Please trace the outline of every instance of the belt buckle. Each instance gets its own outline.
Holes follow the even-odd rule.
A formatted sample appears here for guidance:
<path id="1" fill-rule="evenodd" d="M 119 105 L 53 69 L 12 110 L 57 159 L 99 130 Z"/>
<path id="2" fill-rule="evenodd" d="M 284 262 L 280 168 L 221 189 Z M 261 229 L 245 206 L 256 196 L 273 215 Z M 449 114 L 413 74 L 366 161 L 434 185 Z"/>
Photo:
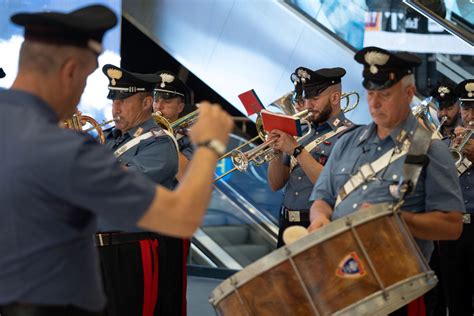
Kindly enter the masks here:
<path id="1" fill-rule="evenodd" d="M 465 214 L 463 214 L 463 223 L 466 224 L 471 224 L 471 214 L 467 213 Z"/>
<path id="2" fill-rule="evenodd" d="M 97 234 L 99 241 L 99 246 L 104 246 L 103 235 L 104 234 L 99 233 Z"/>
<path id="3" fill-rule="evenodd" d="M 291 222 L 298 222 L 302 221 L 300 219 L 300 212 L 298 211 L 288 211 L 288 221 Z"/>

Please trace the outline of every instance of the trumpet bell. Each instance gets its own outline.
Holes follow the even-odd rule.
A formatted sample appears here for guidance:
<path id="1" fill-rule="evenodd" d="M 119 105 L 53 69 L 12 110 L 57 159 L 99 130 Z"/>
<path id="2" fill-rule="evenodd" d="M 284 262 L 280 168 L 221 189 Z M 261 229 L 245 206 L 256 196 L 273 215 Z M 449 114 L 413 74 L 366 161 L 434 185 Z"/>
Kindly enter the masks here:
<path id="1" fill-rule="evenodd" d="M 168 131 L 169 133 L 174 134 L 173 128 L 170 122 L 163 116 L 161 112 L 157 111 L 153 113 L 152 112 L 152 117 L 155 123 L 159 126 Z"/>
<path id="2" fill-rule="evenodd" d="M 64 127 L 75 130 L 79 131 L 88 132 L 94 130 L 97 132 L 99 142 L 104 145 L 105 141 L 105 136 L 104 132 L 101 128 L 103 124 L 99 124 L 95 119 L 90 116 L 79 114 L 74 114 L 71 118 L 64 121 L 63 123 Z M 84 130 L 82 126 L 87 126 L 87 124 L 93 126 Z"/>

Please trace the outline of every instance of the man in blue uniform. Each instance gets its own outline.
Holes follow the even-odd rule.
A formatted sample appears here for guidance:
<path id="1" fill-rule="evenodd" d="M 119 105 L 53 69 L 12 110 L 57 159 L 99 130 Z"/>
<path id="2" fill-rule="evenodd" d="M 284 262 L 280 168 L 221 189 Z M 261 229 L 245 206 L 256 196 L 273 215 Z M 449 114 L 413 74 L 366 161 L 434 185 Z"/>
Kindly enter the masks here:
<path id="1" fill-rule="evenodd" d="M 174 306 L 174 311 L 180 311 L 179 315 L 186 315 L 187 265 L 187 259 L 189 251 L 190 240 L 183 238 L 161 237 L 162 241 L 167 243 L 166 247 L 168 254 L 159 267 L 161 277 L 159 288 L 164 290 L 159 292 L 158 305 L 160 308 L 160 302 L 166 302 L 166 306 Z M 188 86 L 183 82 L 173 73 L 167 70 L 163 70 L 156 73 L 158 80 L 154 89 L 154 94 L 153 111 L 157 112 L 171 123 L 174 122 L 185 113 L 190 112 L 195 107 L 192 101 L 192 92 Z M 188 135 L 189 127 L 180 128 L 174 128 L 173 132 L 176 138 L 179 150 L 179 165 L 176 177 L 179 180 L 183 178 L 194 151 Z M 178 315 L 168 308 L 163 315 Z"/>
<path id="2" fill-rule="evenodd" d="M 173 73 L 167 70 L 163 70 L 156 73 L 159 80 L 154 90 L 154 99 L 153 108 L 154 112 L 159 111 L 169 122 L 173 122 L 189 112 L 195 110 L 194 105 L 192 102 L 192 93 L 189 87 L 183 82 Z M 177 178 L 180 179 L 184 174 L 188 160 L 192 159 L 193 148 L 187 135 L 187 127 L 185 130 L 176 130 L 176 137 L 181 155 L 180 156 L 180 164 Z"/>
<path id="3" fill-rule="evenodd" d="M 364 65 L 363 76 L 363 86 L 367 89 L 369 110 L 374 122 L 345 135 L 337 142 L 330 157 L 315 186 L 311 197 L 314 202 L 311 207 L 311 220 L 310 231 L 316 230 L 331 221 L 352 213 L 369 204 L 398 201 L 398 185 L 403 173 L 404 159 L 397 159 L 405 156 L 413 135 L 417 133 L 418 122 L 411 112 L 410 103 L 416 90 L 412 70 L 422 62 L 414 55 L 406 53 L 392 53 L 377 47 L 368 47 L 359 51 L 355 56 L 356 61 Z M 452 164 L 448 164 L 452 159 L 446 145 L 440 140 L 427 139 L 429 147 L 427 154 L 429 161 L 424 167 L 413 193 L 405 197 L 401 214 L 418 243 L 423 254 L 429 259 L 433 246 L 432 240 L 457 239 L 462 232 L 462 214 L 464 207 L 456 172 Z M 406 307 L 396 312 L 396 315 L 406 315 Z"/>
<path id="4" fill-rule="evenodd" d="M 268 170 L 268 181 L 271 189 L 275 191 L 285 187 L 284 198 L 280 213 L 279 228 L 277 247 L 283 246 L 282 236 L 285 229 L 290 226 L 299 225 L 307 227 L 309 223 L 309 209 L 311 205 L 309 198 L 312 188 L 325 164 L 338 137 L 344 132 L 353 127 L 352 123 L 346 119 L 340 107 L 341 89 L 341 78 L 347 73 L 341 68 L 328 68 L 312 71 L 304 67 L 300 67 L 295 70 L 296 76 L 291 77 L 302 81 L 302 97 L 304 101 L 304 108 L 309 110 L 310 114 L 308 120 L 311 125 L 312 133 L 299 144 L 294 137 L 279 130 L 273 130 L 269 136 L 269 140 L 275 140 L 273 148 L 281 154 L 270 162 Z"/>
<path id="5" fill-rule="evenodd" d="M 450 84 L 447 83 L 443 84 L 439 84 L 433 88 L 430 94 L 438 105 L 438 111 L 437 113 L 439 121 L 442 123 L 440 130 L 443 137 L 452 138 L 454 133 L 454 128 L 461 124 L 460 110 L 457 96 L 454 91 L 455 87 Z"/>
<path id="6" fill-rule="evenodd" d="M 439 131 L 443 139 L 448 139 L 447 144 L 453 136 L 455 127 L 459 125 L 461 121 L 460 112 L 457 95 L 455 93 L 455 87 L 449 83 L 442 83 L 437 85 L 431 90 L 430 95 L 433 99 L 434 103 L 438 106 L 437 115 L 440 124 Z M 444 297 L 443 288 L 444 277 L 441 272 L 440 265 L 438 241 L 434 241 L 434 248 L 429 263 L 430 267 L 434 271 L 438 278 L 438 284 L 430 291 L 425 296 L 425 301 L 428 315 L 437 316 L 446 316 L 446 305 Z"/>
<path id="7" fill-rule="evenodd" d="M 181 315 L 183 278 L 175 270 L 182 265 L 183 258 L 176 248 L 182 249 L 182 245 L 173 242 L 176 238 L 136 230 L 124 232 L 118 228 L 101 221 L 95 243 L 99 248 L 107 299 L 107 315 L 142 315 L 153 311 L 152 315 Z M 174 138 L 157 125 L 152 118 L 153 90 L 158 79 L 156 75 L 133 73 L 112 65 L 104 65 L 103 72 L 110 81 L 108 98 L 113 100 L 112 113 L 115 120 L 115 127 L 106 132 L 106 147 L 112 151 L 122 165 L 132 171 L 142 173 L 154 182 L 172 190 L 178 184 L 175 178 L 178 168 L 178 153 Z M 163 282 L 170 278 L 170 282 Z"/>
<path id="8" fill-rule="evenodd" d="M 95 5 L 82 8 L 66 14 L 59 12 L 15 14 L 12 18 L 12 22 L 25 27 L 25 39 L 20 49 L 19 70 L 11 89 L 0 92 L 0 106 L 2 162 L 0 166 L 0 198 L 2 202 L 0 228 L 0 315 L 5 316 L 32 315 L 100 315 L 105 306 L 105 297 L 101 283 L 98 257 L 94 242 L 97 218 L 101 217 L 112 225 L 128 230 L 138 227 L 176 236 L 189 237 L 200 224 L 211 194 L 216 161 L 223 151 L 233 124 L 231 118 L 216 106 L 202 102 L 200 109 L 202 115 L 189 134 L 197 148 L 188 175 L 175 191 L 168 190 L 136 172 L 126 171 L 109 151 L 87 134 L 59 127 L 58 123 L 74 114 L 89 75 L 96 69 L 103 34 L 118 23 L 115 14 L 105 6 Z"/>
<path id="9" fill-rule="evenodd" d="M 459 179 L 460 183 L 466 210 L 463 222 L 464 222 L 462 235 L 458 240 L 452 241 L 439 241 L 440 254 L 441 268 L 447 303 L 450 315 L 467 315 L 471 316 L 474 312 L 473 302 L 474 290 L 474 182 L 472 163 L 469 167 L 460 169 L 460 174 Z M 456 128 L 455 132 L 461 139 L 468 136 L 469 131 L 474 128 L 469 122 L 474 122 L 474 79 L 470 79 L 462 82 L 457 85 L 455 91 L 459 98 L 461 110 L 462 128 Z M 474 162 L 474 141 L 471 134 L 471 139 L 469 139 L 462 152 L 465 159 L 470 163 Z M 454 140 L 457 143 L 461 140 Z"/>

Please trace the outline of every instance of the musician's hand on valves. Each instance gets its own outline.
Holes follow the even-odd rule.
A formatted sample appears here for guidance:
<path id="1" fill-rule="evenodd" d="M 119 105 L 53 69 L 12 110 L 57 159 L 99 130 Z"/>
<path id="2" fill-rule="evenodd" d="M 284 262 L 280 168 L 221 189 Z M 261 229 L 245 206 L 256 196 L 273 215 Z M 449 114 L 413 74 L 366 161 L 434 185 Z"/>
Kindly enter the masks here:
<path id="1" fill-rule="evenodd" d="M 455 138 L 453 140 L 453 144 L 457 146 L 458 145 L 462 142 L 464 134 L 466 133 L 466 129 L 460 126 L 459 126 L 455 128 L 454 131 Z"/>
<path id="2" fill-rule="evenodd" d="M 275 142 L 273 144 L 273 149 L 283 152 L 289 155 L 293 154 L 295 148 L 299 145 L 295 138 L 291 135 L 279 130 L 276 129 L 271 132 L 272 138 L 275 138 Z"/>
<path id="3" fill-rule="evenodd" d="M 189 135 L 193 144 L 201 143 L 212 140 L 216 140 L 221 141 L 222 145 L 226 146 L 229 138 L 229 134 L 232 130 L 234 125 L 232 118 L 217 104 L 212 104 L 208 102 L 200 102 L 199 107 L 199 117 L 190 130 Z"/>
<path id="4" fill-rule="evenodd" d="M 469 161 L 474 162 L 474 139 L 470 139 L 465 146 L 463 150 L 463 154 Z"/>
<path id="5" fill-rule="evenodd" d="M 326 225 L 330 223 L 330 221 L 326 214 L 318 212 L 314 212 L 312 213 L 311 214 L 311 223 L 309 227 L 308 226 L 308 231 L 311 232 L 315 231 Z"/>

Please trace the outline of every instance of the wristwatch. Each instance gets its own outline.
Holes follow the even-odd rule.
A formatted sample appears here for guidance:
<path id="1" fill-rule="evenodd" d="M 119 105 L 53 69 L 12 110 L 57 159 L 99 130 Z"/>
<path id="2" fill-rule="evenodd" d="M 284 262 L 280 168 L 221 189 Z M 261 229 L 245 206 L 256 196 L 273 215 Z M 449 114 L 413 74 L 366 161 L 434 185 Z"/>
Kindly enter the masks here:
<path id="1" fill-rule="evenodd" d="M 298 145 L 300 146 L 297 146 L 294 150 L 292 154 L 293 157 L 295 158 L 303 151 L 304 147 L 303 145 Z"/>
<path id="2" fill-rule="evenodd" d="M 196 144 L 196 147 L 206 147 L 214 151 L 218 157 L 219 157 L 225 154 L 226 150 L 226 146 L 220 141 L 216 139 L 213 139 L 199 143 Z"/>

